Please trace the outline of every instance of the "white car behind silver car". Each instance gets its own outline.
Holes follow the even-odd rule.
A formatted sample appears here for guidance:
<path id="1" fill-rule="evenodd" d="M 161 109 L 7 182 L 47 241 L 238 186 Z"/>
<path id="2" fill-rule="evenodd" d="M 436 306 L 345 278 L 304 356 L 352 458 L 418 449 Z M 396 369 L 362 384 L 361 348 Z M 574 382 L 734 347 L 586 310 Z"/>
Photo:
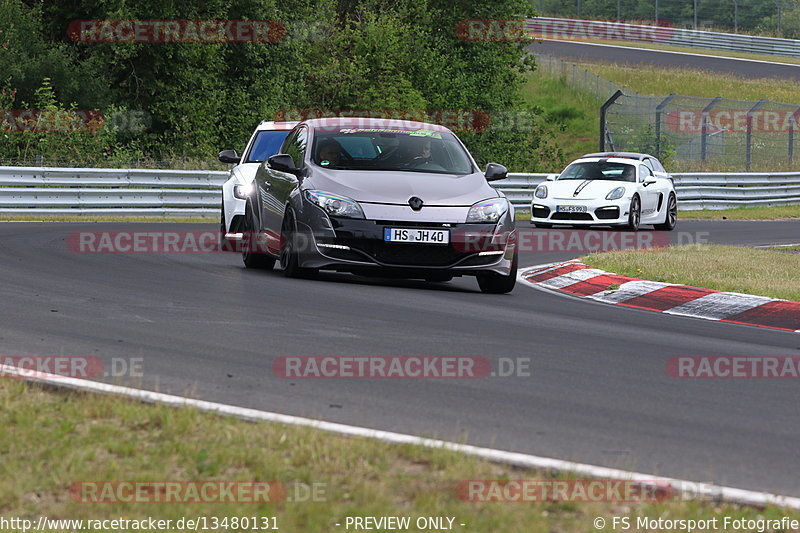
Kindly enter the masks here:
<path id="1" fill-rule="evenodd" d="M 636 232 L 642 224 L 652 224 L 657 230 L 673 230 L 677 222 L 677 198 L 672 179 L 657 159 L 646 154 L 632 153 L 600 153 L 589 154 L 569 164 L 560 175 L 549 176 L 547 181 L 539 185 L 535 191 L 531 206 L 531 221 L 538 227 L 550 227 L 555 224 L 565 224 L 576 226 L 608 225 L 619 226 Z"/>
<path id="2" fill-rule="evenodd" d="M 246 203 L 245 199 L 249 193 L 259 165 L 279 152 L 284 140 L 297 122 L 280 122 L 264 121 L 259 124 L 246 145 L 242 157 L 238 156 L 235 150 L 227 150 L 220 152 L 219 158 L 221 162 L 235 165 L 231 169 L 229 179 L 222 185 L 222 198 L 220 228 L 220 246 L 222 250 L 234 250 L 233 244 L 243 238 L 243 227 Z"/>

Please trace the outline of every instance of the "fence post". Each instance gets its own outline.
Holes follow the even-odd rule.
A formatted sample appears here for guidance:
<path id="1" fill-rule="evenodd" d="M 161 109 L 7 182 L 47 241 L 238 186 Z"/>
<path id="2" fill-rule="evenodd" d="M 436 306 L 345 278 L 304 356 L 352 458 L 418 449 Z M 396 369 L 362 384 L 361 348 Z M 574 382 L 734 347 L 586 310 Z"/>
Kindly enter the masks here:
<path id="1" fill-rule="evenodd" d="M 701 161 L 705 162 L 707 158 L 707 149 L 708 127 L 708 117 L 710 112 L 713 108 L 723 97 L 715 97 L 703 110 L 701 116 L 702 123 L 701 132 Z"/>
<path id="2" fill-rule="evenodd" d="M 606 112 L 609 107 L 621 96 L 623 96 L 623 91 L 618 90 L 600 107 L 600 131 L 599 148 L 601 152 L 605 151 L 606 129 Z"/>
<path id="3" fill-rule="evenodd" d="M 655 156 L 660 159 L 662 157 L 661 148 L 661 116 L 664 109 L 678 94 L 672 93 L 656 107 L 655 114 L 655 119 L 656 121 L 655 126 L 656 148 L 656 152 Z"/>
<path id="4" fill-rule="evenodd" d="M 746 170 L 750 171 L 751 166 L 752 146 L 752 131 L 753 113 L 763 106 L 768 100 L 761 99 L 747 112 L 746 121 L 747 126 L 746 135 Z"/>

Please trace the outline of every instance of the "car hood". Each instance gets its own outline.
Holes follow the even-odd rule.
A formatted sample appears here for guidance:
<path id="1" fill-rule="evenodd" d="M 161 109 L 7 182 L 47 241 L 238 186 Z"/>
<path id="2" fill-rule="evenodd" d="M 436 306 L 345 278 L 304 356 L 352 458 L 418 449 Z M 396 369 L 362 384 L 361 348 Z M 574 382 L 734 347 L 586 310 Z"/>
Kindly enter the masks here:
<path id="1" fill-rule="evenodd" d="M 420 197 L 427 206 L 470 206 L 478 201 L 501 195 L 488 184 L 483 174 L 477 173 L 465 175 L 438 174 L 402 171 L 359 171 L 314 169 L 312 174 L 304 180 L 303 188 L 320 190 L 349 197 L 360 202 L 406 205 L 412 196 Z"/>
<path id="2" fill-rule="evenodd" d="M 617 187 L 624 186 L 628 189 L 629 187 L 635 185 L 631 182 L 626 182 L 611 180 L 558 180 L 546 183 L 549 189 L 549 196 L 553 198 L 562 199 L 578 199 L 585 200 L 603 198 L 611 191 Z"/>

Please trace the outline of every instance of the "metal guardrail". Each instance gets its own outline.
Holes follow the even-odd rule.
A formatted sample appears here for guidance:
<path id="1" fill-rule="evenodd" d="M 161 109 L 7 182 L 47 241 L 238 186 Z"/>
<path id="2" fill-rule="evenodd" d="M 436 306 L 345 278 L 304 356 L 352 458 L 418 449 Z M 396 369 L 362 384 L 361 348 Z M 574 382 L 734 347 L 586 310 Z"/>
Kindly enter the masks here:
<path id="1" fill-rule="evenodd" d="M 800 57 L 800 40 L 766 37 L 668 27 L 631 24 L 618 22 L 538 17 L 526 20 L 525 28 L 529 33 L 546 38 L 557 39 L 585 39 L 658 43 L 686 47 L 793 57 Z"/>
<path id="2" fill-rule="evenodd" d="M 40 167 L 0 167 L 0 214 L 18 214 L 110 216 L 201 217 L 213 219 L 218 218 L 221 201 L 220 188 L 229 175 L 223 171 L 211 171 L 44 168 Z M 681 209 L 722 209 L 730 207 L 800 205 L 800 173 L 681 173 L 673 175 Z M 502 190 L 519 211 L 529 211 L 534 188 L 546 179 L 547 173 L 510 173 L 506 179 L 493 182 L 494 186 Z"/>

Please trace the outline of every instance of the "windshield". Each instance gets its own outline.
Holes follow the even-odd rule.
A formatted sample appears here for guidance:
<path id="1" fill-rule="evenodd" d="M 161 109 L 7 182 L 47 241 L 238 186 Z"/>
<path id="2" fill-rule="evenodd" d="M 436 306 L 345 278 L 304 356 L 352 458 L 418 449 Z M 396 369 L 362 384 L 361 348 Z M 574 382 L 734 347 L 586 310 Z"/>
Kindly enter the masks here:
<path id="1" fill-rule="evenodd" d="M 474 172 L 469 156 L 452 133 L 427 130 L 406 130 L 386 128 L 342 128 L 335 131 L 318 130 L 314 139 L 312 159 L 315 164 L 327 168 L 341 170 L 407 171 L 449 174 L 469 174 Z"/>
<path id="2" fill-rule="evenodd" d="M 636 171 L 633 165 L 622 163 L 600 161 L 598 162 L 586 162 L 574 163 L 567 167 L 558 178 L 558 180 L 604 180 L 634 182 L 636 181 Z"/>
<path id="3" fill-rule="evenodd" d="M 254 162 L 263 162 L 271 156 L 278 153 L 282 145 L 290 130 L 276 130 L 271 131 L 262 131 L 258 132 L 255 140 L 245 162 L 249 163 Z"/>

